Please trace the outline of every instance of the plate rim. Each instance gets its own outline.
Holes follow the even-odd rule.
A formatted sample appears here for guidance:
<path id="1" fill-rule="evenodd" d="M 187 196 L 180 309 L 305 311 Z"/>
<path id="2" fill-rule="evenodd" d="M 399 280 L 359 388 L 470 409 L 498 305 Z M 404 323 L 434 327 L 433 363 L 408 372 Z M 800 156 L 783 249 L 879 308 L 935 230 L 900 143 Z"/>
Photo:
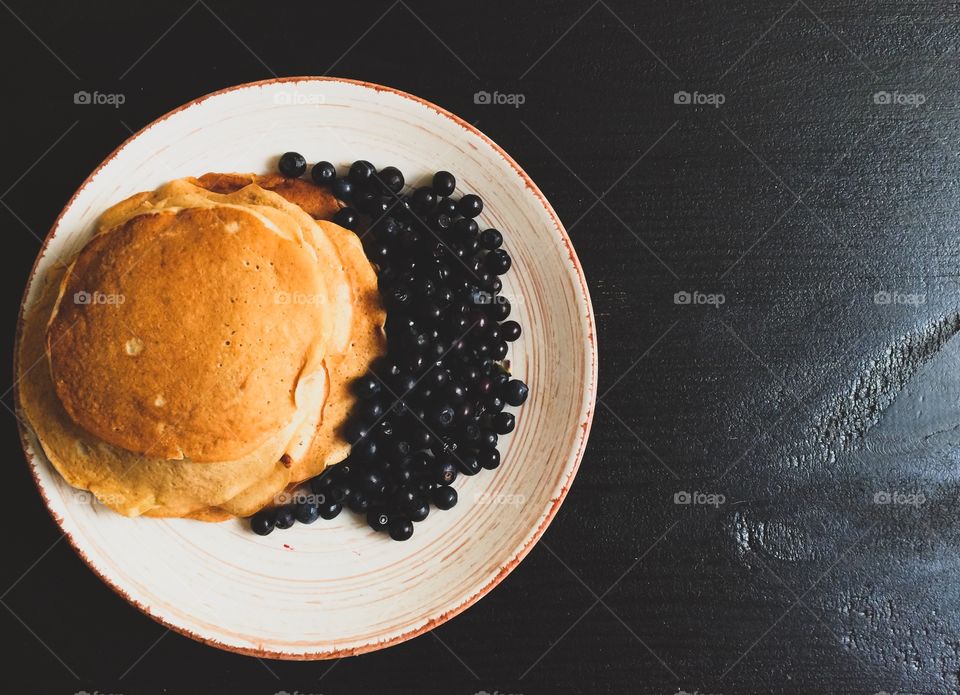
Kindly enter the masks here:
<path id="1" fill-rule="evenodd" d="M 302 661 L 336 659 L 380 650 L 412 639 L 433 630 L 468 609 L 498 586 L 521 562 L 543 536 L 566 497 L 582 461 L 596 408 L 598 368 L 598 353 L 595 318 L 588 285 L 579 259 L 563 223 L 543 193 L 530 177 L 506 151 L 475 126 L 439 105 L 399 89 L 372 82 L 341 77 L 305 75 L 278 77 L 242 83 L 219 89 L 193 99 L 161 115 L 134 132 L 108 154 L 80 184 L 51 224 L 30 270 L 20 303 L 15 335 L 13 367 L 13 392 L 20 443 L 34 483 L 50 515 L 73 550 L 96 576 L 129 604 L 151 619 L 170 630 L 211 647 L 252 657 Z M 515 555 L 502 565 L 492 580 L 450 610 L 429 619 L 424 625 L 383 640 L 374 640 L 351 648 L 293 652 L 228 644 L 176 624 L 152 612 L 150 607 L 135 599 L 94 563 L 65 526 L 65 521 L 53 508 L 39 477 L 37 455 L 28 439 L 29 433 L 20 405 L 19 384 L 20 363 L 19 347 L 24 327 L 24 314 L 29 293 L 36 279 L 37 268 L 63 218 L 81 193 L 105 167 L 130 144 L 151 129 L 177 114 L 212 98 L 240 90 L 263 86 L 299 82 L 336 82 L 393 94 L 420 104 L 450 120 L 486 143 L 517 173 L 548 214 L 566 249 L 581 292 L 578 302 L 585 314 L 587 334 L 582 338 L 589 357 L 588 380 L 577 440 L 578 445 L 567 477 L 544 518 Z"/>

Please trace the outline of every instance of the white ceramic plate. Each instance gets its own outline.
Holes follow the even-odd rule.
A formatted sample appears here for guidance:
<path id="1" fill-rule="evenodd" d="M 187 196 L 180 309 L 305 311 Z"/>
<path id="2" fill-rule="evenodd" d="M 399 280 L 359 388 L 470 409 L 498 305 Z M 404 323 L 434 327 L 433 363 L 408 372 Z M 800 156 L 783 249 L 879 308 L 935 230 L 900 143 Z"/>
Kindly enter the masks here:
<path id="1" fill-rule="evenodd" d="M 299 150 L 311 161 L 325 159 L 341 165 L 362 157 L 380 166 L 397 165 L 414 184 L 441 168 L 455 172 L 459 193 L 476 192 L 486 201 L 480 224 L 503 230 L 514 264 L 503 287 L 525 332 L 510 352 L 514 374 L 531 384 L 531 397 L 519 411 L 517 431 L 502 440 L 503 466 L 456 482 L 461 502 L 452 512 L 434 511 L 407 543 L 396 543 L 370 530 L 351 514 L 258 538 L 240 521 L 212 524 L 183 520 L 126 519 L 65 484 L 42 454 L 31 431 L 22 429 L 25 452 L 42 495 L 76 551 L 105 582 L 151 617 L 177 631 L 217 647 L 259 656 L 294 659 L 332 658 L 377 649 L 408 639 L 443 623 L 485 595 L 526 555 L 555 515 L 575 475 L 588 436 L 595 399 L 597 359 L 592 311 L 581 267 L 561 223 L 541 192 L 507 154 L 475 128 L 433 104 L 390 88 L 338 79 L 289 78 L 238 86 L 203 97 L 160 118 L 129 139 L 85 181 L 54 224 L 26 292 L 24 308 L 35 300 L 36 279 L 58 258 L 69 258 L 84 243 L 99 212 L 121 199 L 174 178 L 214 171 L 268 172 L 281 151 Z"/>

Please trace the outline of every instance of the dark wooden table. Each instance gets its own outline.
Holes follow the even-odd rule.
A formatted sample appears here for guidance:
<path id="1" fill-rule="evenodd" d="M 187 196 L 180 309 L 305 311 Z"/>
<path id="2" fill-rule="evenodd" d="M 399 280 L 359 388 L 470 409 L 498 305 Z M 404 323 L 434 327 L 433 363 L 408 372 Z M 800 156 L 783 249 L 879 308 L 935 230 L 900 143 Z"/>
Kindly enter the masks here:
<path id="1" fill-rule="evenodd" d="M 0 200 L 5 241 L 4 322 L 11 338 L 19 299 L 34 256 L 57 212 L 85 175 L 128 134 L 177 105 L 221 87 L 276 75 L 331 74 L 383 83 L 418 94 L 471 120 L 516 157 L 550 198 L 573 237 L 593 293 L 601 353 L 600 399 L 588 452 L 570 496 L 540 545 L 489 597 L 433 634 L 382 652 L 332 663 L 262 662 L 201 646 L 150 621 L 100 583 L 60 538 L 26 471 L 11 414 L 5 414 L 5 528 L 0 576 L 1 691 L 56 693 L 554 693 L 955 692 L 960 686 L 959 522 L 960 418 L 958 259 L 959 196 L 957 4 L 801 0 L 791 3 L 625 2 L 621 0 L 529 6 L 525 3 L 242 3 L 208 0 L 167 3 L 5 2 L 0 9 L 4 142 Z M 79 90 L 125 96 L 122 106 L 73 103 Z M 480 90 L 499 94 L 503 103 L 475 103 Z"/>

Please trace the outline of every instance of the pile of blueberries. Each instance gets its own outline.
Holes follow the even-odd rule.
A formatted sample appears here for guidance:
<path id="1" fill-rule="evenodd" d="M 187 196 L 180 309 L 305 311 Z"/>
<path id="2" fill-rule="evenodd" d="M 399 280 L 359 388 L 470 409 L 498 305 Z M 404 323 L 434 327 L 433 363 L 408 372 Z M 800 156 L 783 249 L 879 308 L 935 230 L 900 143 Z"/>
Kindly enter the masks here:
<path id="1" fill-rule="evenodd" d="M 353 385 L 359 401 L 343 433 L 351 444 L 350 457 L 308 482 L 313 494 L 295 495 L 293 503 L 262 510 L 250 520 L 253 531 L 260 534 L 338 516 L 344 507 L 365 518 L 369 526 L 401 542 L 413 536 L 413 523 L 426 519 L 432 507 L 447 511 L 459 501 L 452 484 L 460 474 L 470 476 L 499 466 L 498 437 L 514 431 L 515 416 L 504 408 L 521 406 L 528 397 L 528 385 L 509 376 L 508 344 L 521 336 L 521 325 L 510 319 L 511 303 L 501 293 L 501 277 L 511 269 L 511 257 L 503 248 L 503 235 L 496 229 L 480 230 L 475 218 L 483 211 L 483 199 L 471 193 L 455 199 L 456 179 L 449 171 L 435 172 L 431 184 L 408 190 L 402 172 L 393 165 L 377 170 L 369 161 L 354 161 L 345 177 L 339 177 L 334 165 L 323 160 L 311 168 L 313 182 L 327 187 L 344 204 L 333 221 L 357 232 L 378 275 L 378 287 L 387 310 L 387 354 Z M 279 171 L 286 177 L 302 177 L 307 171 L 305 157 L 290 151 L 280 158 Z"/>

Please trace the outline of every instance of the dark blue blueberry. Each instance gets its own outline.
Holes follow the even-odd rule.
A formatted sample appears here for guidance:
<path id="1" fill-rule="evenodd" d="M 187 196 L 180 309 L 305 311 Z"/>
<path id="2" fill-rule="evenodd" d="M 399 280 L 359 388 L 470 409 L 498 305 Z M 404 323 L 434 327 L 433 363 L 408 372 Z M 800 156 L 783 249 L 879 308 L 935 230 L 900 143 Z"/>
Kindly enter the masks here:
<path id="1" fill-rule="evenodd" d="M 292 506 L 285 505 L 276 509 L 274 513 L 275 526 L 279 529 L 287 529 L 293 526 L 296 520 Z"/>
<path id="2" fill-rule="evenodd" d="M 397 167 L 389 166 L 381 170 L 375 178 L 380 186 L 389 192 L 398 193 L 403 189 L 404 183 L 404 177 L 401 171 Z"/>
<path id="3" fill-rule="evenodd" d="M 331 520 L 338 516 L 342 510 L 342 505 L 332 500 L 330 500 L 319 505 L 319 516 L 325 520 Z"/>
<path id="4" fill-rule="evenodd" d="M 349 201 L 353 193 L 353 185 L 349 179 L 343 178 L 335 178 L 331 185 L 331 192 L 336 198 L 342 201 Z"/>
<path id="5" fill-rule="evenodd" d="M 521 336 L 522 330 L 520 324 L 515 321 L 511 320 L 503 323 L 500 327 L 502 339 L 509 342 L 515 341 Z"/>
<path id="6" fill-rule="evenodd" d="M 479 215 L 483 209 L 483 202 L 481 198 L 474 194 L 468 194 L 463 196 L 457 204 L 457 211 L 466 218 L 473 218 Z"/>
<path id="7" fill-rule="evenodd" d="M 411 520 L 400 517 L 390 519 L 388 526 L 389 536 L 396 541 L 405 541 L 412 537 L 414 529 Z"/>
<path id="8" fill-rule="evenodd" d="M 333 164 L 327 161 L 322 161 L 315 164 L 311 171 L 312 180 L 319 185 L 329 185 L 336 177 L 336 169 Z"/>
<path id="9" fill-rule="evenodd" d="M 419 505 L 409 510 L 408 514 L 411 520 L 415 522 L 420 522 L 426 519 L 429 513 L 429 503 L 421 497 Z"/>
<path id="10" fill-rule="evenodd" d="M 515 407 L 520 406 L 526 401 L 529 393 L 528 386 L 522 381 L 514 379 L 508 382 L 503 392 L 503 397 L 507 404 Z"/>
<path id="11" fill-rule="evenodd" d="M 351 230 L 355 229 L 359 218 L 356 210 L 350 207 L 343 207 L 335 213 L 332 221 L 340 226 Z"/>
<path id="12" fill-rule="evenodd" d="M 251 529 L 258 535 L 265 536 L 270 534 L 275 528 L 275 518 L 273 509 L 264 509 L 254 515 L 251 520 Z"/>
<path id="13" fill-rule="evenodd" d="M 303 524 L 310 524 L 316 521 L 319 517 L 319 507 L 317 502 L 304 500 L 297 503 L 295 510 L 295 516 L 297 521 Z"/>
<path id="14" fill-rule="evenodd" d="M 390 515 L 385 510 L 379 509 L 370 509 L 367 513 L 367 523 L 374 531 L 382 531 L 386 530 L 390 522 Z"/>
<path id="15" fill-rule="evenodd" d="M 372 398 L 380 394 L 382 389 L 380 381 L 372 375 L 368 375 L 360 378 L 355 381 L 353 387 L 354 392 L 361 398 Z"/>
<path id="16" fill-rule="evenodd" d="M 452 508 L 457 504 L 458 498 L 457 491 L 451 487 L 439 487 L 431 492 L 431 500 L 436 507 L 441 510 L 448 510 Z"/>
<path id="17" fill-rule="evenodd" d="M 465 453 L 457 456 L 455 460 L 461 473 L 468 476 L 474 476 L 482 469 L 476 456 Z"/>
<path id="18" fill-rule="evenodd" d="M 509 254 L 504 249 L 495 249 L 487 254 L 485 261 L 488 269 L 493 273 L 497 275 L 502 275 L 509 271 L 512 264 L 512 260 Z"/>
<path id="19" fill-rule="evenodd" d="M 515 417 L 512 413 L 501 412 L 494 416 L 492 420 L 492 427 L 499 435 L 506 435 L 513 431 L 515 427 Z"/>
<path id="20" fill-rule="evenodd" d="M 364 160 L 356 160 L 350 167 L 348 175 L 349 179 L 353 184 L 358 185 L 366 184 L 369 180 L 377 171 L 371 162 Z"/>
<path id="21" fill-rule="evenodd" d="M 489 228 L 480 233 L 479 242 L 482 247 L 489 250 L 493 250 L 499 248 L 503 242 L 503 236 L 497 229 Z"/>
<path id="22" fill-rule="evenodd" d="M 456 179 L 450 172 L 441 170 L 435 173 L 433 177 L 432 184 L 433 189 L 438 196 L 445 197 L 450 196 L 454 191 L 456 187 Z"/>
<path id="23" fill-rule="evenodd" d="M 492 470 L 496 468 L 500 465 L 500 455 L 498 449 L 483 449 L 478 452 L 478 460 L 482 468 L 489 470 Z"/>
<path id="24" fill-rule="evenodd" d="M 300 154 L 296 152 L 286 152 L 280 158 L 278 164 L 278 169 L 283 176 L 291 178 L 297 178 L 303 175 L 306 170 L 307 164 L 305 158 Z"/>
<path id="25" fill-rule="evenodd" d="M 430 187 L 419 187 L 414 192 L 411 201 L 414 210 L 423 213 L 430 211 L 437 204 L 437 195 Z"/>
<path id="26" fill-rule="evenodd" d="M 436 482 L 441 485 L 450 485 L 456 480 L 458 473 L 456 464 L 451 460 L 443 460 L 434 463 L 435 473 L 434 477 Z"/>

